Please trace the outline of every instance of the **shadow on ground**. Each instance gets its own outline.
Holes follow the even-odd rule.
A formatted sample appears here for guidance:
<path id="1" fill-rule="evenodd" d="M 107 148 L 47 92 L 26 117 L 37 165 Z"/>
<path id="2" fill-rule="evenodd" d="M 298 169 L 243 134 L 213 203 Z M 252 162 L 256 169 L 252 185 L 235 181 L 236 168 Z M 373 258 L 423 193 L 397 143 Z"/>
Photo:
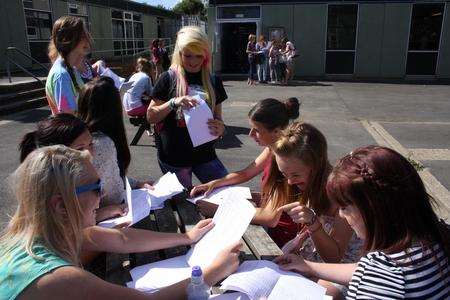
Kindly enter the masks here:
<path id="1" fill-rule="evenodd" d="M 215 148 L 220 149 L 241 148 L 243 143 L 240 140 L 237 136 L 238 135 L 248 135 L 249 133 L 249 129 L 245 127 L 233 126 L 226 126 L 227 131 L 224 137 L 217 144 Z"/>

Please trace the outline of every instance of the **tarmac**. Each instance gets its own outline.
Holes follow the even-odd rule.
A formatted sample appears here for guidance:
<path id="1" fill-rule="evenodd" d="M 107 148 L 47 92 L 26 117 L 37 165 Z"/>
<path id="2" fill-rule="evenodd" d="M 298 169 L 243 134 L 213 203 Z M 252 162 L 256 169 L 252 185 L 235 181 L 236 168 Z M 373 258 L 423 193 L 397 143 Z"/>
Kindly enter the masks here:
<path id="1" fill-rule="evenodd" d="M 227 135 L 218 143 L 217 154 L 229 171 L 238 170 L 248 165 L 263 150 L 248 136 L 249 128 L 247 113 L 258 100 L 271 97 L 281 100 L 291 97 L 297 97 L 302 101 L 300 120 L 311 123 L 320 129 L 327 138 L 329 159 L 333 163 L 342 156 L 358 146 L 373 144 L 381 144 L 393 148 L 417 163 L 423 165 L 424 169 L 420 172 L 428 190 L 437 200 L 441 208 L 436 212 L 450 223 L 450 85 L 438 85 L 312 81 L 295 81 L 290 86 L 267 85 L 247 86 L 245 81 L 225 81 L 224 85 L 229 97 L 223 104 L 223 117 L 227 127 Z M 49 108 L 40 108 L 12 115 L 4 116 L 0 119 L 0 131 L 2 139 L 0 148 L 0 229 L 5 226 L 9 216 L 13 213 L 17 204 L 9 191 L 8 175 L 18 166 L 18 156 L 17 145 L 24 134 L 33 129 L 36 122 L 50 114 Z M 156 155 L 152 137 L 144 134 L 137 146 L 131 147 L 132 161 L 129 170 L 129 176 L 139 179 L 156 179 L 162 175 L 157 164 Z M 125 119 L 129 142 L 137 130 Z M 255 190 L 259 189 L 260 180 L 259 176 L 249 182 L 248 186 Z"/>

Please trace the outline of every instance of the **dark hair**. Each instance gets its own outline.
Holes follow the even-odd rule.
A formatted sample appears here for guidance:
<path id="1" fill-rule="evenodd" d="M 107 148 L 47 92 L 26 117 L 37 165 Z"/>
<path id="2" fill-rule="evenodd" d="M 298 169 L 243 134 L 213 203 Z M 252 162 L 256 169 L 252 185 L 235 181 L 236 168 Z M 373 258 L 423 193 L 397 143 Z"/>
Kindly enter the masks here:
<path id="1" fill-rule="evenodd" d="M 61 56 L 72 81 L 73 84 L 77 91 L 80 89 L 74 75 L 73 70 L 67 59 L 70 52 L 77 47 L 77 46 L 84 38 L 92 45 L 92 40 L 83 20 L 82 18 L 71 16 L 62 16 L 53 24 L 51 40 L 49 46 L 49 56 L 52 61 L 54 61 L 56 55 L 55 51 Z"/>
<path id="2" fill-rule="evenodd" d="M 43 120 L 37 123 L 37 129 L 24 135 L 19 145 L 20 157 L 20 162 L 23 162 L 28 155 L 30 153 L 36 149 L 41 147 L 59 144 L 69 146 L 83 133 L 89 129 L 83 121 L 71 114 L 63 113 L 50 116 Z"/>
<path id="3" fill-rule="evenodd" d="M 354 205 L 360 212 L 366 228 L 365 246 L 366 250 L 383 250 L 389 253 L 393 253 L 406 249 L 415 241 L 420 241 L 425 247 L 433 243 L 441 243 L 448 257 L 450 253 L 450 234 L 444 223 L 439 221 L 432 207 L 432 199 L 427 193 L 423 183 L 418 173 L 408 160 L 394 150 L 379 146 L 367 146 L 358 148 L 339 160 L 332 172 L 327 183 L 327 192 L 330 198 L 335 200 L 341 206 Z"/>
<path id="4" fill-rule="evenodd" d="M 151 46 L 155 48 L 158 48 L 159 46 L 159 39 L 155 39 L 151 42 Z"/>
<path id="5" fill-rule="evenodd" d="M 317 128 L 310 124 L 299 122 L 294 122 L 281 132 L 278 140 L 272 148 L 275 155 L 283 157 L 294 157 L 303 162 L 312 169 L 308 185 L 301 197 L 300 202 L 305 205 L 307 204 L 319 215 L 326 213 L 331 205 L 326 193 L 326 185 L 328 176 L 331 171 L 331 165 L 328 160 L 327 149 L 327 142 L 325 137 Z M 280 174 L 276 163 L 272 168 L 268 181 L 273 183 L 265 188 L 268 195 L 274 194 L 276 190 L 280 194 L 283 190 L 294 194 L 295 189 L 281 186 L 277 187 L 276 183 Z M 280 199 L 280 206 L 288 202 L 288 199 L 284 200 Z M 296 198 L 291 195 L 284 195 L 285 198 Z M 286 179 L 282 181 L 287 185 Z M 292 201 L 299 201 L 297 198 Z"/>
<path id="6" fill-rule="evenodd" d="M 277 128 L 285 128 L 289 123 L 289 119 L 295 119 L 299 117 L 299 109 L 301 104 L 297 98 L 292 97 L 282 102 L 276 99 L 270 98 L 265 99 L 261 100 L 249 111 L 248 116 L 252 121 L 256 121 L 260 123 L 268 130 L 273 130 Z"/>
<path id="7" fill-rule="evenodd" d="M 115 145 L 117 152 L 117 158 L 121 177 L 125 176 L 131 159 L 130 151 L 127 140 L 123 118 L 123 112 L 121 100 L 119 92 L 115 86 L 113 80 L 108 77 L 98 77 L 85 84 L 80 93 L 78 103 L 78 116 L 86 122 L 91 132 L 101 132 L 111 138 Z"/>

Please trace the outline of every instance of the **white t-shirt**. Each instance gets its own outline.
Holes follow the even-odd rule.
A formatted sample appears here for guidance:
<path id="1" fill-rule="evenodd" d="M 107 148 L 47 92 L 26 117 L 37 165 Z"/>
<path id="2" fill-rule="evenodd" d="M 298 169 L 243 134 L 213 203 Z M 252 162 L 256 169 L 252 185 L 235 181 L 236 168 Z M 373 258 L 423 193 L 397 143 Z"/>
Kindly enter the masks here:
<path id="1" fill-rule="evenodd" d="M 146 73 L 142 72 L 137 72 L 131 76 L 128 82 L 132 82 L 132 85 L 130 89 L 126 91 L 124 95 L 122 100 L 124 108 L 127 112 L 142 106 L 143 104 L 141 100 L 142 95 L 146 92 L 148 96 L 152 94 L 153 86 L 150 77 Z"/>

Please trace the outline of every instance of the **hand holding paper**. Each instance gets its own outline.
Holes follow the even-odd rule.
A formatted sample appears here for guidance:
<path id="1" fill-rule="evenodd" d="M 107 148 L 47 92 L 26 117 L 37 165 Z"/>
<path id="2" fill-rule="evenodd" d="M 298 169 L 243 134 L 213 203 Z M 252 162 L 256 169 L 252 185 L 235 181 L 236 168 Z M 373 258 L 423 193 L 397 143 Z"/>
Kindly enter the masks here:
<path id="1" fill-rule="evenodd" d="M 183 109 L 184 117 L 186 124 L 193 146 L 196 147 L 216 139 L 218 137 L 211 134 L 208 125 L 208 120 L 214 119 L 212 112 L 207 103 L 197 95 L 192 97 L 198 101 L 198 105 L 189 109 Z"/>

